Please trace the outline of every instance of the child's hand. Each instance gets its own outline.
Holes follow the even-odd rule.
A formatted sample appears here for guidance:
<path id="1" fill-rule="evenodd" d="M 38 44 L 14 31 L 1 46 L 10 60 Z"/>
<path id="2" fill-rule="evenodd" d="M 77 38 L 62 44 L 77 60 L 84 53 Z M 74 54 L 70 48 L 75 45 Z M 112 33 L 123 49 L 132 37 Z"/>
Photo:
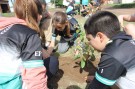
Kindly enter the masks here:
<path id="1" fill-rule="evenodd" d="M 70 37 L 70 38 L 74 35 L 69 34 L 68 37 Z"/>
<path id="2" fill-rule="evenodd" d="M 47 50 L 43 49 L 42 51 L 43 59 L 47 59 L 46 58 L 50 57 L 50 55 Z"/>
<path id="3" fill-rule="evenodd" d="M 49 46 L 51 42 L 49 41 L 47 42 L 46 42 L 45 46 L 48 47 Z"/>
<path id="4" fill-rule="evenodd" d="M 93 81 L 94 77 L 95 76 L 86 76 L 85 79 L 86 82 L 90 82 Z"/>
<path id="5" fill-rule="evenodd" d="M 74 52 L 75 53 L 74 56 L 80 55 L 79 54 L 79 50 L 75 49 Z"/>

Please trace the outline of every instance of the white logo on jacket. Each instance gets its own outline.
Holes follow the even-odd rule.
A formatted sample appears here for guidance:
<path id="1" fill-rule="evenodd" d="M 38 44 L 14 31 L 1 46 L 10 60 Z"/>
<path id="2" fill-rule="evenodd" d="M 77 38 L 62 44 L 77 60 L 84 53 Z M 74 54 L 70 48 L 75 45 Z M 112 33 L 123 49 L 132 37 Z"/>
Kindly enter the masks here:
<path id="1" fill-rule="evenodd" d="M 135 44 L 135 40 L 130 40 L 130 41 L 134 46 Z"/>
<path id="2" fill-rule="evenodd" d="M 35 56 L 41 56 L 41 53 L 43 52 L 39 51 L 35 51 Z"/>

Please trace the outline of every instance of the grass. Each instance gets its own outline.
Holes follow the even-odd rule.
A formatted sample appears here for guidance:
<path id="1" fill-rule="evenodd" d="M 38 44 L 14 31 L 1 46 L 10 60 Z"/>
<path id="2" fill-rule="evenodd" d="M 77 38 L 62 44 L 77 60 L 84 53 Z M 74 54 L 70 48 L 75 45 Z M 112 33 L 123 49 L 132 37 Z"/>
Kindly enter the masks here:
<path id="1" fill-rule="evenodd" d="M 107 5 L 113 8 L 135 8 L 135 3 L 128 3 L 126 4 L 109 4 Z"/>
<path id="2" fill-rule="evenodd" d="M 5 17 L 13 17 L 14 15 L 14 13 L 2 13 L 2 16 Z"/>

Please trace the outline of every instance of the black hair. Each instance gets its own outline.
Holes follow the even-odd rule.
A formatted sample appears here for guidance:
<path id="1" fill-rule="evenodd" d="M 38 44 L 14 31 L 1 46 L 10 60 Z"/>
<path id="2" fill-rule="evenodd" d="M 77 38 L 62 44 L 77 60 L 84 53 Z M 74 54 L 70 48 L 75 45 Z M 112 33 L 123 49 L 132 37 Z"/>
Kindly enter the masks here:
<path id="1" fill-rule="evenodd" d="M 113 13 L 106 11 L 100 11 L 98 12 L 89 18 L 87 20 L 84 25 L 84 28 L 86 32 L 86 34 L 90 34 L 94 37 L 96 36 L 97 32 L 101 32 L 105 34 L 109 39 L 110 37 L 110 39 L 119 32 L 120 32 L 120 26 L 118 18 Z"/>
<path id="2" fill-rule="evenodd" d="M 37 6 L 38 12 L 41 16 L 43 11 L 43 10 L 41 2 L 38 0 L 34 0 Z"/>

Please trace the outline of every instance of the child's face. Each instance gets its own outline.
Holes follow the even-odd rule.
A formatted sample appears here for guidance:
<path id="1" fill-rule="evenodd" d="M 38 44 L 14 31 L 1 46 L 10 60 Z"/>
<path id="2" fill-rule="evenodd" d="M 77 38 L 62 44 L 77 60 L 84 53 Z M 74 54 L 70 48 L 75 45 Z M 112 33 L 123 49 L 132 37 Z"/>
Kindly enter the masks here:
<path id="1" fill-rule="evenodd" d="M 59 31 L 63 31 L 65 28 L 67 24 L 65 23 L 66 24 L 61 24 L 57 23 L 59 24 L 55 24 L 55 28 Z"/>
<path id="2" fill-rule="evenodd" d="M 102 49 L 104 49 L 106 45 L 109 40 L 105 35 L 101 33 L 96 33 L 98 34 L 94 37 L 90 34 L 86 34 L 86 38 L 87 38 L 89 44 L 98 51 L 100 51 L 100 52 L 104 50 Z"/>

